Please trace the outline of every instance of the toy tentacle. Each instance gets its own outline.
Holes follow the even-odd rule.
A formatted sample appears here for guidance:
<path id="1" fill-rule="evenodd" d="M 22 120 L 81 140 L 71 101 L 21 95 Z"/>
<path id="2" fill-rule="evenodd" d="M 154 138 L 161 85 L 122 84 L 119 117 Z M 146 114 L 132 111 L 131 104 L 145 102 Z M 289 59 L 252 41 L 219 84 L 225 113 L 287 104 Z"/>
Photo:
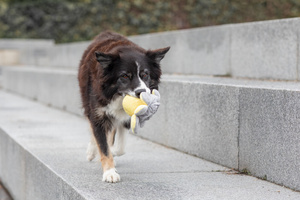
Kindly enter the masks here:
<path id="1" fill-rule="evenodd" d="M 134 114 L 138 116 L 142 115 L 146 113 L 148 109 L 148 106 L 144 105 L 139 105 L 141 106 L 138 106 L 134 112 Z"/>

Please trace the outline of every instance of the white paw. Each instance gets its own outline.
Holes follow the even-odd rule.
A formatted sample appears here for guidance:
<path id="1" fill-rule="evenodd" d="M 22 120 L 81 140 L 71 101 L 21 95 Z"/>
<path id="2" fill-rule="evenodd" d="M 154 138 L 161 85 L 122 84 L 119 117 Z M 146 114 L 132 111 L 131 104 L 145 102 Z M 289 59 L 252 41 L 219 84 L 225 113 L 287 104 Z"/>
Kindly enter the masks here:
<path id="1" fill-rule="evenodd" d="M 111 183 L 115 183 L 120 181 L 120 175 L 117 173 L 115 168 L 111 168 L 113 169 L 110 169 L 104 172 L 102 181 Z"/>
<path id="2" fill-rule="evenodd" d="M 90 142 L 88 145 L 86 153 L 87 159 L 88 161 L 92 161 L 96 156 L 97 151 L 97 147 L 92 143 Z"/>

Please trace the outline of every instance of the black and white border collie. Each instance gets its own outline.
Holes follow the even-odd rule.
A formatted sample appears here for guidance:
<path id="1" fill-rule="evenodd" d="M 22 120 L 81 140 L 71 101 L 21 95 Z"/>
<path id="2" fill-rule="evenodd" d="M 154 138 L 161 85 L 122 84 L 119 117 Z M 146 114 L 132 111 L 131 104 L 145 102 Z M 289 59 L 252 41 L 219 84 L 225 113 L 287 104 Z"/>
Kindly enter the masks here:
<path id="1" fill-rule="evenodd" d="M 121 35 L 111 32 L 104 32 L 96 36 L 83 55 L 80 64 L 78 78 L 84 112 L 90 123 L 93 132 L 91 141 L 88 146 L 87 153 L 87 159 L 90 161 L 94 159 L 97 153 L 97 148 L 99 150 L 103 172 L 103 181 L 110 182 L 116 182 L 120 181 L 120 177 L 115 168 L 113 156 L 119 156 L 124 154 L 124 133 L 130 129 L 130 118 L 123 109 L 122 105 L 122 101 L 125 95 L 129 95 L 138 97 L 141 92 L 146 92 L 150 93 L 152 89 L 158 89 L 161 73 L 160 62 L 168 51 L 170 47 L 154 50 L 146 50 L 138 46 Z"/>

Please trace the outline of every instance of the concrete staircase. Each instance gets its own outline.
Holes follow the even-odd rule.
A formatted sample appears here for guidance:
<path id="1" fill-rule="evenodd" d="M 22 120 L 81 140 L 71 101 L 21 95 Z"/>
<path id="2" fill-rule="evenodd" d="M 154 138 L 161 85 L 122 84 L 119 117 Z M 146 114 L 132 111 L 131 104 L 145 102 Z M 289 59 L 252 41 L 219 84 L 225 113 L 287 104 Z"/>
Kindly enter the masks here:
<path id="1" fill-rule="evenodd" d="M 88 141 L 88 126 L 82 117 L 76 76 L 79 59 L 88 42 L 47 46 L 40 55 L 35 48 L 22 52 L 20 62 L 21 66 L 1 66 L 0 80 L 3 90 L 0 94 L 0 115 L 1 141 L 0 178 L 15 199 L 173 199 L 300 199 L 300 193 L 248 176 L 238 174 L 230 169 L 239 170 L 260 178 L 295 190 L 300 191 L 300 113 L 299 52 L 299 32 L 300 18 L 222 26 L 136 36 L 129 38 L 146 48 L 173 47 L 162 63 L 164 74 L 160 90 L 162 97 L 161 107 L 158 112 L 146 125 L 139 136 L 146 139 L 197 157 L 195 157 L 172 150 L 130 135 L 127 154 L 117 159 L 118 168 L 123 180 L 120 184 L 112 185 L 101 182 L 100 163 L 85 163 L 85 147 Z M 3 91 L 5 90 L 24 96 L 22 98 Z M 45 105 L 30 101 L 26 98 L 40 102 Z"/>
<path id="2" fill-rule="evenodd" d="M 300 199 L 300 194 L 289 189 L 249 176 L 241 175 L 230 169 L 209 162 L 159 145 L 128 134 L 127 152 L 124 156 L 116 158 L 118 171 L 121 175 L 122 181 L 116 184 L 109 184 L 101 181 L 102 175 L 99 161 L 90 162 L 86 161 L 85 156 L 86 145 L 89 141 L 88 124 L 84 119 L 75 115 L 45 106 L 22 97 L 0 91 L 0 114 L 1 120 L 0 139 L 0 178 L 14 199 L 73 199 L 184 199 L 262 199 L 273 199 L 277 200 L 286 199 Z"/>

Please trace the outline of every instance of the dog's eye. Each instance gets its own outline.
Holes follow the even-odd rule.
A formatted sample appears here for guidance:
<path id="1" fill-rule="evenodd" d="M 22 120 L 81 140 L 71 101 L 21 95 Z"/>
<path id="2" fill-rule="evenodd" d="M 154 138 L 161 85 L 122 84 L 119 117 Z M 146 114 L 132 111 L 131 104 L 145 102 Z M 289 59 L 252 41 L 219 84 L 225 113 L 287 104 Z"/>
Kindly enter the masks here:
<path id="1" fill-rule="evenodd" d="M 127 74 L 124 74 L 120 76 L 125 79 L 129 79 L 130 78 Z"/>
<path id="2" fill-rule="evenodd" d="M 148 74 L 147 73 L 143 73 L 142 75 L 141 73 L 141 78 L 144 79 L 148 78 Z"/>

